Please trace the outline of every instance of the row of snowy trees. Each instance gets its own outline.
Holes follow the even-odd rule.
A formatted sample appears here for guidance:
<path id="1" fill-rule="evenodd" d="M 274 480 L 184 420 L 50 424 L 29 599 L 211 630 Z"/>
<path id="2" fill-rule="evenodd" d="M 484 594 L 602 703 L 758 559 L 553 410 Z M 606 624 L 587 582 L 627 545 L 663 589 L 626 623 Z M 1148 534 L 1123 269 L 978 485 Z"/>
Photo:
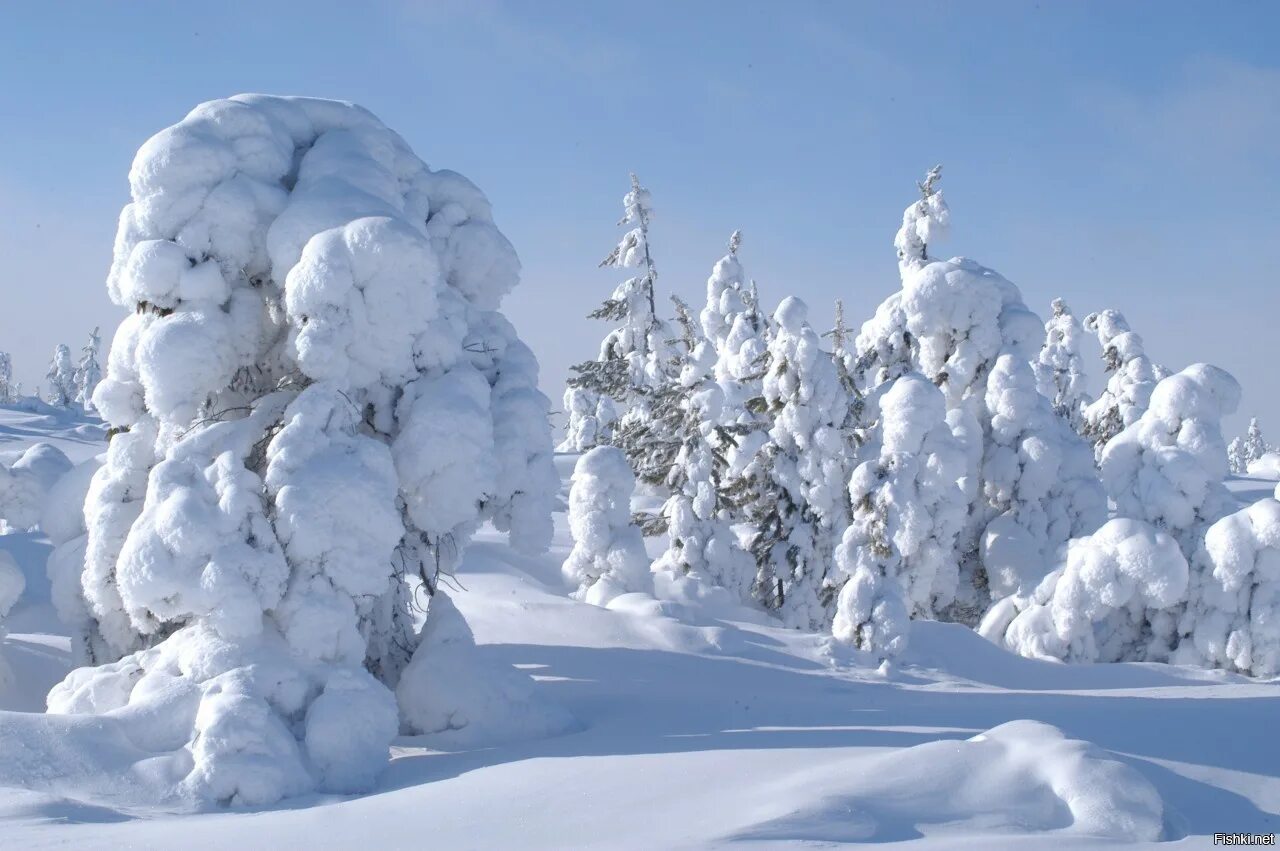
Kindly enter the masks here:
<path id="1" fill-rule="evenodd" d="M 99 358 L 101 343 L 99 329 L 95 328 L 91 333 L 78 361 L 73 362 L 70 348 L 64 344 L 57 344 L 46 375 L 48 385 L 44 401 L 52 405 L 65 408 L 75 405 L 86 411 L 93 410 L 92 396 L 103 376 Z M 7 353 L 0 352 L 0 404 L 13 404 L 22 397 L 22 386 L 14 381 L 11 356 Z"/>
<path id="2" fill-rule="evenodd" d="M 1114 309 L 1091 314 L 1081 323 L 1060 298 L 1044 324 L 1025 306 L 1016 285 L 970 259 L 935 259 L 928 250 L 948 229 L 950 214 L 933 169 L 895 236 L 901 283 L 850 343 L 840 303 L 828 351 L 798 298 L 788 297 L 767 317 L 739 259 L 740 233 L 711 273 L 698 323 L 678 299 L 674 327 L 657 316 L 649 195 L 634 178 L 622 223 L 633 225 L 603 265 L 639 268 L 592 316 L 616 322 L 595 360 L 577 366 L 564 397 L 568 421 L 563 451 L 585 451 L 570 503 L 576 547 L 565 571 L 596 602 L 644 585 L 643 551 L 627 517 L 633 476 L 668 495 L 659 516 L 638 518 L 646 532 L 666 531 L 669 547 L 652 567 L 705 577 L 800 628 L 823 630 L 885 659 L 902 652 L 910 618 L 936 618 L 968 624 L 1018 652 L 1059 658 L 1186 659 L 1262 674 L 1275 670 L 1254 650 L 1264 639 L 1223 623 L 1229 610 L 1271 624 L 1270 597 L 1243 590 L 1245 568 L 1220 565 L 1244 526 L 1222 482 L 1229 470 L 1220 421 L 1238 405 L 1239 385 L 1223 371 L 1200 363 L 1177 373 L 1148 359 L 1141 339 Z M 1086 332 L 1098 338 L 1108 379 L 1102 395 L 1089 397 L 1080 345 Z M 1266 541 L 1267 523 L 1254 518 L 1255 541 Z M 1124 610 L 1123 627 L 1106 612 Z"/>

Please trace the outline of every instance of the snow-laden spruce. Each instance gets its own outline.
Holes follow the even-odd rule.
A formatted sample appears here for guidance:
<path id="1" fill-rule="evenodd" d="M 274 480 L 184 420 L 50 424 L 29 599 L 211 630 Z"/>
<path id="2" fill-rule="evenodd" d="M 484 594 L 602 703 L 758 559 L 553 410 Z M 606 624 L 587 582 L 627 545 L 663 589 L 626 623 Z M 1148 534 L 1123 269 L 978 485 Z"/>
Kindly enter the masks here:
<path id="1" fill-rule="evenodd" d="M 1262 678 L 1280 676 L 1280 499 L 1267 497 L 1216 521 L 1205 533 L 1203 543 L 1193 559 L 1192 592 L 1179 624 L 1184 637 L 1173 661 L 1223 668 Z"/>
<path id="2" fill-rule="evenodd" d="M 1085 367 L 1079 348 L 1083 328 L 1062 299 L 1056 297 L 1051 303 L 1052 316 L 1045 323 L 1045 341 L 1034 364 L 1039 392 L 1050 399 L 1055 413 L 1067 420 L 1073 430 L 1080 432 L 1084 425 L 1084 410 L 1091 400 L 1087 394 Z"/>
<path id="3" fill-rule="evenodd" d="M 519 262 L 478 189 L 459 174 L 428 169 L 398 136 L 362 108 L 336 101 L 245 95 L 202 105 L 141 147 L 130 174 L 132 201 L 121 214 L 107 292 L 126 311 L 92 402 L 114 431 L 105 462 L 87 489 L 84 588 L 89 634 L 78 643 L 96 666 L 75 670 L 48 697 L 52 712 L 153 714 L 167 720 L 148 740 L 183 795 L 198 803 L 262 804 L 312 789 L 346 793 L 369 787 L 388 760 L 388 743 L 400 728 L 414 732 L 413 716 L 400 716 L 392 688 L 421 693 L 408 667 L 418 644 L 410 601 L 419 582 L 426 599 L 484 518 L 509 531 L 513 545 L 536 551 L 547 544 L 554 487 L 547 400 L 536 390 L 536 361 L 496 308 L 518 281 Z"/>
<path id="4" fill-rule="evenodd" d="M 835 555 L 842 582 L 833 627 L 834 636 L 887 659 L 897 656 L 907 646 L 907 620 L 916 617 L 935 619 L 954 598 L 958 574 L 953 554 L 956 535 L 964 524 L 967 501 L 957 482 L 966 467 L 963 453 L 947 422 L 943 395 L 921 375 L 909 373 L 882 387 L 867 405 L 876 420 L 859 455 L 866 458 L 853 472 L 849 485 L 853 516 Z"/>
<path id="5" fill-rule="evenodd" d="M 1146 412 L 1106 443 L 1100 462 L 1103 480 L 1119 516 L 1144 520 L 1164 529 L 1177 541 L 1187 559 L 1192 558 L 1207 526 L 1236 509 L 1236 502 L 1222 482 L 1228 473 L 1226 445 L 1221 432 L 1221 419 L 1235 411 L 1240 399 L 1240 387 L 1231 374 L 1208 364 L 1195 364 L 1159 382 L 1152 392 Z"/>
<path id="6" fill-rule="evenodd" d="M 715 357 L 714 377 L 721 385 L 725 393 L 724 416 L 727 424 L 758 424 L 760 419 L 751 409 L 753 400 L 761 398 L 768 346 L 768 323 L 760 310 L 754 285 L 747 277 L 738 254 L 742 240 L 741 231 L 734 231 L 729 241 L 729 252 L 716 262 L 706 284 L 706 303 L 700 314 L 701 328 Z"/>
<path id="7" fill-rule="evenodd" d="M 74 372 L 76 394 L 75 401 L 83 409 L 90 412 L 93 408 L 92 401 L 93 393 L 102 377 L 101 367 L 98 359 L 101 343 L 99 328 L 95 327 L 91 333 L 88 341 L 81 351 L 81 355 Z"/>
<path id="8" fill-rule="evenodd" d="M 568 386 L 563 394 L 563 404 L 566 417 L 565 437 L 557 447 L 557 451 L 566 453 L 583 452 L 596 446 L 610 443 L 618 417 L 615 405 L 610 398 L 583 387 Z"/>
<path id="9" fill-rule="evenodd" d="M 1147 358 L 1141 336 L 1131 330 L 1123 315 L 1109 309 L 1086 316 L 1083 328 L 1096 336 L 1101 346 L 1105 371 L 1109 376 L 1106 388 L 1098 398 L 1085 407 L 1082 433 L 1094 443 L 1096 455 L 1100 458 L 1106 443 L 1136 421 L 1146 411 L 1156 384 L 1170 374 L 1166 368 Z"/>
<path id="10" fill-rule="evenodd" d="M 1177 640 L 1176 617 L 1167 609 L 1186 597 L 1189 575 L 1187 562 L 1173 537 L 1139 520 L 1116 517 L 1091 535 L 1071 539 L 1061 552 L 1059 565 L 1026 597 L 1009 597 L 994 605 L 978 628 L 981 635 L 1022 656 L 1077 662 L 1166 661 Z"/>
<path id="11" fill-rule="evenodd" d="M 954 602 L 946 617 L 975 625 L 991 601 L 1007 594 L 1030 591 L 1043 575 L 1056 549 L 1070 537 L 1093 532 L 1105 517 L 1105 502 L 1088 447 L 1052 410 L 1050 401 L 1039 393 L 1030 364 L 1043 341 L 1043 324 L 1024 304 L 1017 287 L 997 273 L 968 259 L 932 260 L 926 253 L 927 242 L 949 218 L 936 194 L 936 169 L 921 186 L 924 198 L 908 208 L 896 239 L 903 289 L 885 301 L 858 334 L 856 372 L 865 393 L 912 370 L 921 373 L 943 391 L 949 423 L 964 448 L 968 464 L 961 481 L 969 501 L 968 520 L 956 544 L 961 573 Z"/>
<path id="12" fill-rule="evenodd" d="M 576 439 L 593 427 L 580 419 L 583 415 L 596 418 L 594 437 L 599 444 L 604 437 L 600 430 L 601 402 L 606 398 L 611 403 L 602 410 L 621 409 L 617 424 L 608 439 L 623 448 L 636 466 L 644 464 L 646 448 L 637 433 L 646 431 L 649 393 L 666 382 L 672 332 L 657 314 L 655 289 L 658 272 L 651 253 L 649 227 L 653 214 L 650 194 L 632 173 L 630 190 L 623 198 L 624 214 L 617 224 L 631 226 L 600 266 L 606 268 L 637 269 L 638 274 L 622 282 L 590 317 L 621 323 L 603 339 L 597 359 L 574 365 L 569 387 L 583 389 L 588 395 L 578 406 L 567 401 L 567 450 L 587 448 Z"/>
<path id="13" fill-rule="evenodd" d="M 1228 459 L 1231 472 L 1238 474 L 1249 474 L 1249 466 L 1258 461 L 1271 449 L 1263 437 L 1257 418 L 1253 417 L 1250 421 L 1245 435 L 1234 438 L 1228 446 Z"/>
<path id="14" fill-rule="evenodd" d="M 76 378 L 76 371 L 73 364 L 69 347 L 64 344 L 57 344 L 46 377 L 48 382 L 47 401 L 57 407 L 67 407 L 75 401 L 77 395 Z"/>
<path id="15" fill-rule="evenodd" d="M 569 497 L 569 526 L 575 544 L 562 568 L 565 578 L 576 586 L 574 597 L 596 605 L 606 605 L 617 596 L 631 592 L 652 591 L 652 577 L 640 529 L 633 524 L 630 505 L 635 486 L 635 477 L 625 455 L 615 447 L 601 446 L 586 452 L 576 461 Z"/>
<path id="16" fill-rule="evenodd" d="M 819 337 L 807 322 L 807 307 L 800 299 L 790 296 L 782 301 L 774 313 L 775 331 L 768 350 L 768 367 L 762 386 L 765 407 L 772 420 L 766 444 L 751 458 L 743 473 L 747 515 L 753 530 L 749 548 L 757 564 L 756 596 L 767 608 L 777 611 L 789 627 L 821 630 L 830 627 L 835 593 L 828 580 L 835 541 L 849 522 L 843 484 L 847 481 L 849 461 L 840 429 L 850 400 L 843 391 L 829 355 L 821 349 Z"/>

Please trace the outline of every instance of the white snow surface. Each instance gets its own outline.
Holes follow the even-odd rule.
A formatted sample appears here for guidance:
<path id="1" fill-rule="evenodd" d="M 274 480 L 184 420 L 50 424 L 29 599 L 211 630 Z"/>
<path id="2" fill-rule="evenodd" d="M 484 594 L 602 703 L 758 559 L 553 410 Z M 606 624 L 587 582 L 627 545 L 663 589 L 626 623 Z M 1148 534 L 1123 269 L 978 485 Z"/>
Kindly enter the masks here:
<path id="1" fill-rule="evenodd" d="M 27 587 L 5 623 L 9 632 L 0 647 L 15 676 L 0 688 L 0 847 L 27 849 L 290 848 L 304 840 L 307 849 L 386 848 L 620 848 L 824 847 L 856 842 L 910 842 L 922 848 L 1097 848 L 1173 841 L 1175 847 L 1209 847 L 1213 831 L 1280 831 L 1280 741 L 1272 734 L 1280 684 L 1222 672 L 1158 664 L 1066 665 L 1013 656 L 959 625 L 913 620 L 909 649 L 883 672 L 849 658 L 828 638 L 786 629 L 730 599 L 683 582 L 657 583 L 656 596 L 625 594 L 605 608 L 574 600 L 559 568 L 571 545 L 565 514 L 558 513 L 549 554 L 519 555 L 496 530 L 484 527 L 464 556 L 449 596 L 466 621 L 439 620 L 435 633 L 455 649 L 420 657 L 442 671 L 458 665 L 531 675 L 517 699 L 484 703 L 516 681 L 485 676 L 465 703 L 468 725 L 393 739 L 390 766 L 367 795 L 305 794 L 269 808 L 190 813 L 170 794 L 172 778 L 144 759 L 155 740 L 185 731 L 164 716 L 38 718 L 47 690 L 71 668 L 69 637 L 53 615 L 44 568 L 51 544 L 41 533 L 9 533 L 0 542 L 22 571 Z M 0 453 L 46 440 L 82 463 L 103 449 L 57 418 L 0 408 Z M 561 455 L 557 461 L 564 493 L 575 458 Z M 645 541 L 651 556 L 662 550 L 663 538 Z M 339 744 L 363 731 L 343 728 Z M 348 693 L 329 685 L 335 703 Z M 287 760 L 263 762 L 285 772 Z"/>

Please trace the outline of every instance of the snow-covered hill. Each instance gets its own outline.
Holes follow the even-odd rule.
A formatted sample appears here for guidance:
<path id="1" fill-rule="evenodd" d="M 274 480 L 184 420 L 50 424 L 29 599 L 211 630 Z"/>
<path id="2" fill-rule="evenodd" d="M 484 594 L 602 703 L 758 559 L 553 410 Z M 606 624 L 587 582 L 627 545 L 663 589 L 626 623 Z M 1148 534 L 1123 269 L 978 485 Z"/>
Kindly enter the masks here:
<path id="1" fill-rule="evenodd" d="M 658 580 L 657 598 L 626 594 L 604 609 L 571 599 L 559 568 L 570 546 L 563 513 L 557 515 L 555 546 L 545 558 L 520 557 L 496 533 L 482 532 L 468 551 L 451 596 L 477 637 L 481 661 L 518 667 L 532 678 L 532 688 L 507 694 L 471 693 L 453 732 L 397 740 L 391 766 L 373 793 L 356 797 L 306 796 L 265 811 L 171 812 L 146 803 L 158 780 L 137 767 L 140 746 L 109 718 L 67 716 L 55 734 L 14 714 L 42 710 L 44 694 L 69 668 L 68 639 L 58 631 L 43 570 L 49 544 L 33 533 L 0 536 L 28 579 L 26 594 L 9 619 L 3 649 L 15 676 L 0 692 L 8 740 L 0 742 L 0 848 L 604 848 L 809 847 L 860 841 L 915 841 L 928 847 L 1080 847 L 1122 841 L 1208 846 L 1215 831 L 1270 833 L 1280 830 L 1280 744 L 1272 726 L 1280 708 L 1280 685 L 1201 669 L 1135 664 L 1068 666 L 1013 657 L 962 626 L 914 621 L 909 651 L 895 668 L 879 672 L 820 636 L 785 630 L 713 591 Z M 100 429 L 54 416 L 0 411 L 0 455 L 10 457 L 35 441 L 53 442 L 76 462 L 103 449 Z M 1234 487 L 1241 499 L 1270 484 L 1241 479 Z M 566 478 L 574 459 L 561 455 L 557 466 Z"/>

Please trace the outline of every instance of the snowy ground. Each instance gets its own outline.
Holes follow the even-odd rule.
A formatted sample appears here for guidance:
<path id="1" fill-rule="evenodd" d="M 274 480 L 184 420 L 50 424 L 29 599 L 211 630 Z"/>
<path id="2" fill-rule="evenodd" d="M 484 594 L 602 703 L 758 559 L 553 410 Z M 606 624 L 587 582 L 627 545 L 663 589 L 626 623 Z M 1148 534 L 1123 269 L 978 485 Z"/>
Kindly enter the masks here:
<path id="1" fill-rule="evenodd" d="M 516 556 L 492 533 L 483 533 L 469 552 L 454 596 L 490 660 L 520 667 L 536 680 L 533 698 L 562 706 L 577 720 L 555 737 L 510 724 L 461 748 L 439 740 L 401 739 L 377 792 L 353 798 L 309 796 L 263 812 L 164 813 L 135 798 L 113 751 L 69 764 L 65 741 L 91 734 L 101 719 L 68 719 L 62 735 L 4 748 L 30 757 L 0 764 L 0 848 L 668 848 L 818 846 L 859 841 L 911 841 L 931 847 L 1080 847 L 1156 838 L 1185 847 L 1208 846 L 1215 831 L 1270 833 L 1280 830 L 1280 744 L 1273 727 L 1280 708 L 1280 685 L 1204 671 L 1155 665 L 1062 666 L 1013 657 L 960 626 L 917 622 L 904 664 L 885 674 L 855 664 L 818 637 L 775 628 L 744 608 L 660 586 L 660 600 L 627 594 L 606 610 L 570 600 L 557 568 L 570 546 L 560 514 L 554 551 L 539 560 Z M 49 546 L 38 535 L 12 534 L 0 540 L 28 574 L 28 592 L 10 619 L 3 650 L 16 676 L 0 693 L 0 709 L 41 711 L 45 692 L 68 668 L 68 643 L 52 614 L 42 568 Z M 103 447 L 94 431 L 54 417 L 0 410 L 0 458 L 42 439 L 79 461 Z M 1271 491 L 1275 485 L 1259 479 L 1232 484 L 1243 500 Z M 566 477 L 573 459 L 559 458 Z"/>

